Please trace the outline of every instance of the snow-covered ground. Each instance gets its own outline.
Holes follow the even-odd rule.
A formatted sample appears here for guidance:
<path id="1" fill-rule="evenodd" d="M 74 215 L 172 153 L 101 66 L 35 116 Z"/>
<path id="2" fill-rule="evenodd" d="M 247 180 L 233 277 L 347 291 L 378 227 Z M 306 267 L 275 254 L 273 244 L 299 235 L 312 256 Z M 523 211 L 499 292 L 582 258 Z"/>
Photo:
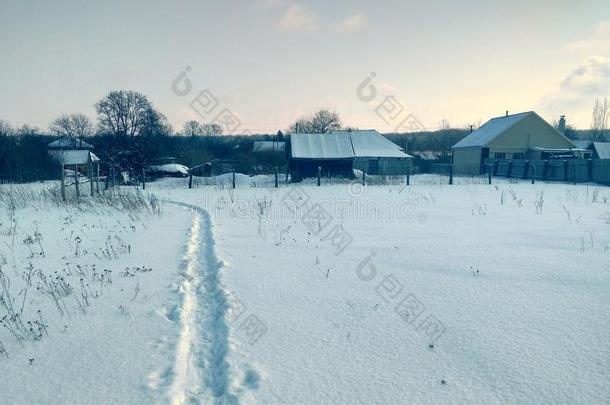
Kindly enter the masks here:
<path id="1" fill-rule="evenodd" d="M 500 181 L 490 186 L 482 179 L 457 178 L 452 187 L 441 176 L 413 176 L 410 187 L 399 183 L 363 186 L 356 182 L 316 187 L 312 182 L 273 189 L 271 179 L 238 177 L 233 191 L 230 176 L 205 181 L 209 185 L 187 190 L 185 179 L 167 179 L 146 185 L 161 201 L 142 195 L 148 205 L 115 209 L 116 202 L 61 206 L 41 198 L 10 211 L 0 189 L 0 261 L 14 311 L 35 332 L 0 330 L 0 340 L 8 355 L 0 355 L 3 371 L 0 386 L 3 403 L 225 403 L 260 404 L 531 403 L 609 403 L 610 387 L 610 189 L 600 186 Z M 38 287 L 42 286 L 62 296 L 59 302 Z M 48 185 L 26 186 L 39 191 Z"/>

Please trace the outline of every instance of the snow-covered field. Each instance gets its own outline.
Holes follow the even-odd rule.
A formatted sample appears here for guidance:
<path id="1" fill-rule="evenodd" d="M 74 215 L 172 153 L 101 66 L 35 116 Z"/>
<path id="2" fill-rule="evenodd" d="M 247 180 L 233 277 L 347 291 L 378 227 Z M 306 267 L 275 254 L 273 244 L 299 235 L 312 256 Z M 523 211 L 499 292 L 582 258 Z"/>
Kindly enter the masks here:
<path id="1" fill-rule="evenodd" d="M 170 179 L 148 184 L 145 195 L 125 187 L 117 198 L 90 203 L 61 205 L 45 194 L 32 194 L 13 210 L 7 202 L 7 190 L 16 195 L 47 189 L 51 184 L 34 184 L 17 191 L 11 186 L 0 186 L 0 297 L 0 317 L 5 317 L 0 331 L 1 403 L 214 403 L 225 404 L 574 403 L 609 403 L 610 391 L 610 189 L 597 185 L 536 184 L 502 181 L 490 186 L 482 179 L 458 179 L 452 187 L 438 176 L 414 176 L 410 186 L 345 183 L 316 187 L 312 182 L 272 189 L 272 179 L 238 177 L 235 191 L 226 175 L 188 191 L 185 179 Z"/>

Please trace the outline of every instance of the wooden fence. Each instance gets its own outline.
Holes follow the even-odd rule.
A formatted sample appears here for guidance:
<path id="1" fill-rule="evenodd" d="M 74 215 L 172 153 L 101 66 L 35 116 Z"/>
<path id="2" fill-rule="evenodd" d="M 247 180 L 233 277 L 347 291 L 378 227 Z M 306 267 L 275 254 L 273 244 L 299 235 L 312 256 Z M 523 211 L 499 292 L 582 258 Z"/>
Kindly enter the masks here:
<path id="1" fill-rule="evenodd" d="M 494 176 L 498 176 L 510 178 L 529 179 L 538 179 L 544 181 L 559 181 L 576 183 L 593 182 L 604 184 L 610 184 L 610 160 L 576 159 L 563 160 L 559 159 L 555 160 L 526 160 L 516 159 L 512 160 L 498 159 L 486 159 L 485 164 L 489 173 Z"/>

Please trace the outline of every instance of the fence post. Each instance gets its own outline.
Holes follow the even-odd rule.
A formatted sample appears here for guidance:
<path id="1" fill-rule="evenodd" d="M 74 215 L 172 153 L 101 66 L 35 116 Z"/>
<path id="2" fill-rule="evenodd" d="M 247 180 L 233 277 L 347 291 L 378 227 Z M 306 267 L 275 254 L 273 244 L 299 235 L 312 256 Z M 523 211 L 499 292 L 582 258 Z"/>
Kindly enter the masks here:
<path id="1" fill-rule="evenodd" d="M 78 179 L 78 165 L 74 165 L 74 175 L 76 191 L 77 198 L 81 197 L 80 196 L 80 189 Z"/>
<path id="2" fill-rule="evenodd" d="M 453 169 L 452 165 L 449 165 L 449 185 L 453 185 Z"/>
<path id="3" fill-rule="evenodd" d="M 193 175 L 191 171 L 189 174 L 189 180 L 188 185 L 189 189 L 192 189 L 193 177 Z"/>
<path id="4" fill-rule="evenodd" d="M 111 166 L 111 186 L 113 189 L 116 185 L 115 180 L 116 182 L 115 175 L 115 167 L 113 166 Z"/>
<path id="5" fill-rule="evenodd" d="M 110 167 L 108 167 L 107 170 L 105 182 L 105 191 L 109 189 L 110 173 Z"/>
<path id="6" fill-rule="evenodd" d="M 99 178 L 100 176 L 100 164 L 99 160 L 96 164 L 96 190 L 99 197 L 100 194 Z"/>
<path id="7" fill-rule="evenodd" d="M 588 165 L 588 178 L 589 182 L 592 182 L 593 180 L 593 161 L 592 159 L 588 159 L 587 161 Z"/>
<path id="8" fill-rule="evenodd" d="M 542 180 L 545 181 L 547 180 L 548 164 L 548 160 L 544 160 L 543 163 L 543 167 Z"/>
<path id="9" fill-rule="evenodd" d="M 491 185 L 492 183 L 492 166 L 491 164 L 487 164 L 488 180 L 488 184 Z"/>
<path id="10" fill-rule="evenodd" d="M 145 190 L 146 188 L 146 183 L 145 170 L 143 167 L 142 172 L 142 189 Z"/>
<path id="11" fill-rule="evenodd" d="M 408 167 L 407 172 L 406 181 L 406 185 L 409 186 L 410 184 L 410 173 L 411 169 L 412 168 Z"/>
<path id="12" fill-rule="evenodd" d="M 321 184 L 321 166 L 318 166 L 317 177 L 317 186 L 320 186 Z"/>
<path id="13" fill-rule="evenodd" d="M 534 162 L 531 166 L 532 169 L 531 184 L 535 184 L 536 168 L 536 166 Z"/>
<path id="14" fill-rule="evenodd" d="M 94 195 L 94 181 L 93 170 L 93 166 L 92 162 L 89 162 L 88 166 L 90 185 L 90 196 L 93 197 Z"/>
<path id="15" fill-rule="evenodd" d="M 366 174 L 363 170 L 362 179 L 362 185 L 364 186 L 366 183 Z"/>
<path id="16" fill-rule="evenodd" d="M 523 179 L 527 179 L 528 174 L 529 170 L 530 162 L 529 160 L 525 160 L 524 166 L 524 170 Z"/>
<path id="17" fill-rule="evenodd" d="M 578 168 L 577 164 L 578 162 L 577 160 L 573 160 L 573 184 L 576 185 L 577 183 L 577 172 Z"/>
<path id="18" fill-rule="evenodd" d="M 233 168 L 232 171 L 232 188 L 235 189 L 236 187 L 236 177 L 235 168 Z"/>
<path id="19" fill-rule="evenodd" d="M 65 203 L 66 200 L 65 183 L 65 167 L 63 161 L 61 164 L 61 191 L 62 199 Z"/>
<path id="20" fill-rule="evenodd" d="M 511 160 L 508 161 L 507 178 L 511 178 L 512 174 L 512 171 L 513 161 Z"/>
<path id="21" fill-rule="evenodd" d="M 279 167 L 275 166 L 275 188 L 278 188 L 279 184 L 278 183 L 278 168 Z"/>
<path id="22" fill-rule="evenodd" d="M 567 182 L 568 180 L 568 161 L 566 160 L 563 161 L 564 175 L 564 181 Z"/>

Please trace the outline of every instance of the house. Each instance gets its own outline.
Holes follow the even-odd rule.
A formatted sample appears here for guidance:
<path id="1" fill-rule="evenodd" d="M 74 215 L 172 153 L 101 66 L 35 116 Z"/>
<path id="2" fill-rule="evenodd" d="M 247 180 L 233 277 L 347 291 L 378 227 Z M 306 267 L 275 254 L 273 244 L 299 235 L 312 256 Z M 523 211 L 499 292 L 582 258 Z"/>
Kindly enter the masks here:
<path id="1" fill-rule="evenodd" d="M 486 159 L 530 159 L 539 158 L 544 150 L 567 151 L 575 148 L 574 144 L 560 132 L 533 111 L 514 114 L 497 117 L 490 120 L 478 129 L 464 138 L 452 147 L 453 154 L 452 159 L 454 172 L 462 174 L 479 174 L 484 172 L 484 164 Z"/>
<path id="2" fill-rule="evenodd" d="M 90 164 L 99 163 L 99 158 L 92 152 L 93 146 L 79 138 L 71 137 L 62 137 L 46 145 L 48 148 L 48 154 L 51 160 L 61 165 L 62 163 L 65 167 L 80 166 L 89 167 Z"/>
<path id="3" fill-rule="evenodd" d="M 338 131 L 328 134 L 290 134 L 290 161 L 289 168 L 293 178 L 298 181 L 306 177 L 316 177 L 319 166 L 324 176 L 340 176 L 352 178 L 354 169 L 359 170 L 367 174 L 382 175 L 395 175 L 406 174 L 411 164 L 412 157 L 404 152 L 399 146 L 390 141 L 374 130 L 356 130 L 352 131 Z"/>

